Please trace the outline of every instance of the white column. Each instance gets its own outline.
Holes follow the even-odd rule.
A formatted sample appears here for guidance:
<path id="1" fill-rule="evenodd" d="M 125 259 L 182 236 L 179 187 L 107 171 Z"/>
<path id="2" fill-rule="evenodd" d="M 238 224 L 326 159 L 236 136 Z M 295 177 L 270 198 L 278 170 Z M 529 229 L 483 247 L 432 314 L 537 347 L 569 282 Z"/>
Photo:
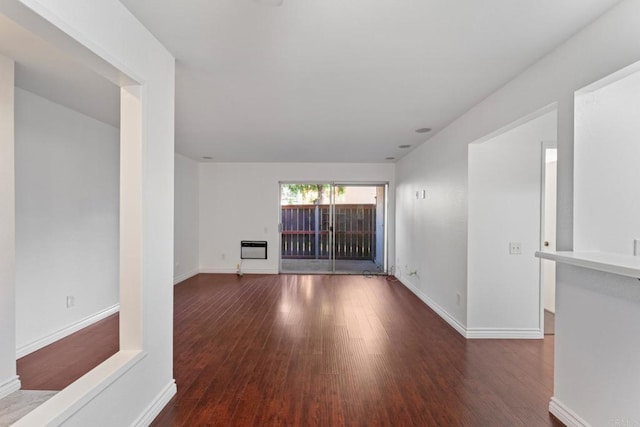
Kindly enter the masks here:
<path id="1" fill-rule="evenodd" d="M 16 372 L 15 303 L 15 169 L 14 146 L 14 60 L 0 56 L 0 398 L 20 388 L 20 384 Z"/>
<path id="2" fill-rule="evenodd" d="M 142 229 L 142 207 L 143 203 L 142 184 L 143 165 L 142 140 L 142 131 L 141 86 L 126 86 L 121 89 L 120 169 L 120 350 L 142 350 L 142 262 L 143 258 L 142 247 L 143 240 Z"/>

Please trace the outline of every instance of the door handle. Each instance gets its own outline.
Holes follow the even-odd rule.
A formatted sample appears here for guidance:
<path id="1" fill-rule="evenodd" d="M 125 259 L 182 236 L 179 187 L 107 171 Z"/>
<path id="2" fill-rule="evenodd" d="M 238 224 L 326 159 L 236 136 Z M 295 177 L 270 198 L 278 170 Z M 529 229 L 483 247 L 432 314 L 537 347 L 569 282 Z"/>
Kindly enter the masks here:
<path id="1" fill-rule="evenodd" d="M 547 241 L 544 241 L 544 246 L 547 247 L 551 244 Z"/>

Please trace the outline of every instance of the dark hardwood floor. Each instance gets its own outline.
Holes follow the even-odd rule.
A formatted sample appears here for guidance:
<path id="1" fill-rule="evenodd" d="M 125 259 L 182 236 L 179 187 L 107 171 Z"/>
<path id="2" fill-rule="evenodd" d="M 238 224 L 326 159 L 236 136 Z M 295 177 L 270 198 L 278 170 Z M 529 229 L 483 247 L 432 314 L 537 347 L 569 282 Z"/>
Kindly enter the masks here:
<path id="1" fill-rule="evenodd" d="M 547 412 L 552 389 L 553 367 L 553 336 L 540 340 L 465 340 L 396 280 L 357 276 L 258 276 L 199 275 L 175 287 L 174 369 L 179 393 L 155 420 L 153 426 L 264 425 L 311 425 L 498 426 L 539 426 L 562 425 Z"/>
<path id="2" fill-rule="evenodd" d="M 119 348 L 119 316 L 115 314 L 22 358 L 17 360 L 17 372 L 20 377 L 22 389 L 27 390 L 49 390 L 58 391 L 63 389 L 117 352 Z"/>
<path id="3" fill-rule="evenodd" d="M 174 371 L 179 393 L 154 421 L 153 426 L 272 425 L 527 426 L 560 426 L 547 409 L 552 390 L 553 366 L 553 336 L 540 340 L 465 340 L 400 283 L 380 277 L 344 276 L 245 276 L 201 274 L 175 287 Z M 60 389 L 117 350 L 117 315 L 20 360 L 17 366 L 25 389 Z"/>

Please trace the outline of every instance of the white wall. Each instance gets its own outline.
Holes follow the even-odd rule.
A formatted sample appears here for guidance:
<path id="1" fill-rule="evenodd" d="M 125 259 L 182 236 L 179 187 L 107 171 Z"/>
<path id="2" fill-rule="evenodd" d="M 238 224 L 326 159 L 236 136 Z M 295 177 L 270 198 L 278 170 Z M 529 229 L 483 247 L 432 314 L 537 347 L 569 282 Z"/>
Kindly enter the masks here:
<path id="1" fill-rule="evenodd" d="M 120 351 L 115 355 L 24 417 L 15 426 L 49 425 L 102 426 L 147 425 L 177 391 L 172 372 L 173 272 L 174 94 L 175 60 L 168 52 L 120 2 L 111 0 L 90 3 L 79 0 L 7 0 L 0 3 L 0 12 L 35 34 L 48 40 L 80 62 L 126 86 L 121 93 L 121 124 L 122 156 L 120 166 L 121 195 L 126 195 L 120 205 L 121 244 L 120 253 L 121 280 Z M 119 31 L 113 31 L 115 22 Z"/>
<path id="2" fill-rule="evenodd" d="M 540 249 L 540 241 L 542 178 L 542 141 L 555 140 L 557 127 L 556 112 L 552 111 L 493 138 L 485 142 L 469 145 L 468 210 L 468 310 L 467 336 L 479 336 L 542 337 L 540 326 L 540 260 L 533 255 Z M 520 242 L 522 254 L 518 255 L 509 254 L 509 242 Z"/>
<path id="3" fill-rule="evenodd" d="M 199 186 L 198 163 L 186 157 L 176 153 L 175 158 L 175 189 L 174 222 L 174 284 L 184 280 L 198 273 L 199 261 Z"/>
<path id="4" fill-rule="evenodd" d="M 119 295 L 118 268 L 119 164 L 119 140 L 118 129 L 56 104 L 29 92 L 16 88 L 16 324 L 18 348 L 26 347 L 118 303 Z M 75 307 L 66 308 L 66 296 L 75 296 Z"/>
<path id="5" fill-rule="evenodd" d="M 640 342 L 637 338 L 640 321 L 640 282 L 636 279 L 559 264 L 557 270 L 557 283 L 554 402 L 571 410 L 590 426 L 635 426 L 640 424 L 640 371 L 637 367 Z"/>
<path id="6" fill-rule="evenodd" d="M 636 65 L 634 73 L 594 90 L 588 89 L 576 97 L 575 196 L 575 250 L 594 250 L 629 255 L 633 255 L 633 239 L 640 239 L 640 187 L 640 128 L 639 124 L 640 110 L 640 65 Z"/>
<path id="7" fill-rule="evenodd" d="M 640 287 L 637 279 L 562 265 L 557 265 L 556 340 L 553 412 L 563 414 L 568 408 L 589 425 L 640 425 L 640 372 L 636 367 L 640 344 L 636 339 L 640 317 Z M 640 204 L 638 193 L 640 151 L 638 117 L 640 110 L 640 63 L 581 90 L 576 97 L 575 168 L 575 203 L 574 250 L 579 251 L 596 251 L 631 256 L 633 252 L 633 239 L 640 237 Z"/>
<path id="8" fill-rule="evenodd" d="M 14 149 L 14 65 L 13 60 L 0 55 L 0 196 L 2 201 L 0 205 L 0 399 L 21 387 L 16 374 L 15 351 L 15 290 L 14 286 L 15 278 L 15 182 Z"/>
<path id="9" fill-rule="evenodd" d="M 462 333 L 466 333 L 467 199 L 467 145 L 499 129 L 548 105 L 556 103 L 558 112 L 558 205 L 557 250 L 571 250 L 573 246 L 573 210 L 574 92 L 583 87 L 640 59 L 640 28 L 637 24 L 640 8 L 640 0 L 625 0 L 568 40 L 462 116 L 400 161 L 397 166 L 397 197 L 396 250 L 401 262 L 417 265 L 419 275 L 408 277 L 402 272 L 400 278 Z M 593 343 L 595 337 L 579 342 L 567 341 L 569 352 L 558 343 L 575 329 L 562 327 L 562 302 L 559 290 L 556 316 L 556 360 L 555 375 L 556 395 L 568 404 L 568 410 L 580 411 L 590 405 L 589 411 L 578 415 L 594 425 L 603 424 L 592 414 L 623 414 L 627 403 L 596 399 L 604 392 L 616 397 L 617 377 L 607 377 L 606 369 L 619 361 L 615 351 L 600 353 L 597 362 L 583 352 L 592 350 L 586 343 Z M 567 370 L 566 365 L 584 356 L 599 381 L 579 390 L 564 387 L 561 383 L 572 384 L 578 374 Z M 423 186 L 432 190 L 429 203 L 419 210 L 411 197 L 413 190 Z M 613 331 L 620 327 L 620 318 L 599 315 L 598 331 Z M 611 281 L 609 277 L 595 277 L 595 272 L 587 272 L 590 283 L 597 282 L 598 289 L 605 289 Z M 586 283 L 571 270 L 564 277 L 565 282 Z M 618 305 L 625 311 L 625 301 L 607 301 L 607 313 Z M 635 366 L 635 361 L 618 366 L 627 372 Z M 455 292 L 461 292 L 462 305 L 456 306 Z M 627 323 L 623 329 L 631 337 L 631 323 Z M 596 299 L 592 312 L 599 312 Z M 633 292 L 640 292 L 637 286 Z"/>
<path id="10" fill-rule="evenodd" d="M 398 162 L 397 167 L 396 250 L 399 265 L 418 270 L 418 276 L 409 277 L 401 271 L 399 278 L 463 332 L 467 322 L 467 188 L 468 144 L 493 132 L 552 103 L 557 103 L 558 117 L 558 250 L 571 249 L 573 244 L 573 104 L 574 92 L 582 87 L 640 59 L 640 28 L 634 18 L 640 14 L 640 0 L 626 0 L 617 6 L 526 70 Z M 430 192 L 426 203 L 415 203 L 415 190 L 424 187 Z M 461 293 L 461 305 L 456 305 L 456 291 Z"/>
<path id="11" fill-rule="evenodd" d="M 242 267 L 245 272 L 277 273 L 279 268 L 279 182 L 320 182 L 331 181 L 354 182 L 389 182 L 393 189 L 394 165 L 390 164 L 311 164 L 277 163 L 200 163 L 200 271 L 205 272 L 224 272 L 231 273 L 236 271 L 236 264 L 240 262 L 240 240 L 266 240 L 268 244 L 268 260 L 245 260 Z M 389 212 L 388 224 L 393 224 L 393 212 Z M 390 206 L 394 206 L 394 196 L 390 194 Z M 393 230 L 389 230 L 389 240 L 393 242 Z M 393 243 L 389 250 L 393 256 Z"/>
<path id="12" fill-rule="evenodd" d="M 466 326 L 467 318 L 466 305 L 467 253 L 467 202 L 466 198 L 467 176 L 467 145 L 444 137 L 445 130 L 398 162 L 396 177 L 396 276 L 426 302 L 460 331 Z M 415 192 L 426 188 L 426 199 L 416 199 Z M 461 296 L 460 305 L 456 301 L 456 292 Z M 416 275 L 408 274 L 417 271 Z"/>

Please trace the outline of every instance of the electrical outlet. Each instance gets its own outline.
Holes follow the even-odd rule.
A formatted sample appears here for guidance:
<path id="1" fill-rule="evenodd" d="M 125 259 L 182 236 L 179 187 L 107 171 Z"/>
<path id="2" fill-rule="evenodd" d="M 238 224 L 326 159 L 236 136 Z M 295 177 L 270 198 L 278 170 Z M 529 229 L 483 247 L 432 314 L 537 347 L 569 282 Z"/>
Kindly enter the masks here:
<path id="1" fill-rule="evenodd" d="M 75 300 L 74 296 L 67 296 L 66 299 L 66 307 L 69 308 L 74 307 L 75 305 Z"/>
<path id="2" fill-rule="evenodd" d="M 226 253 L 222 253 L 221 256 L 221 260 L 224 260 L 222 261 L 226 260 Z"/>
<path id="3" fill-rule="evenodd" d="M 514 255 L 518 255 L 522 254 L 522 250 L 521 243 L 519 242 L 510 242 L 509 245 L 509 254 Z"/>

